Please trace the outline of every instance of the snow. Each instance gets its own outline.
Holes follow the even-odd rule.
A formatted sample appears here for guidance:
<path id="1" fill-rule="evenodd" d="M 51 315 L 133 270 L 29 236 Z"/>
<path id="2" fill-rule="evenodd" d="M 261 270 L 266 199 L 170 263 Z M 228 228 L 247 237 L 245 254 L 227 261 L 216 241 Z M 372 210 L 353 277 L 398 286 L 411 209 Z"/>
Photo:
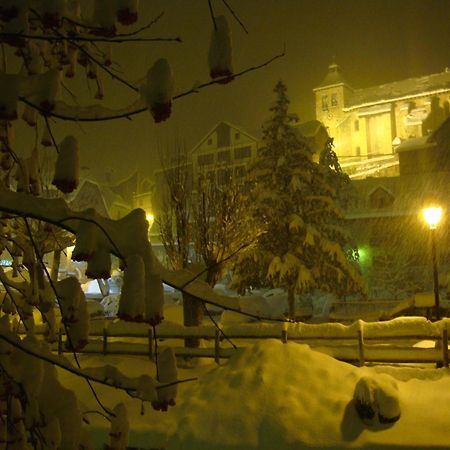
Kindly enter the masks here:
<path id="1" fill-rule="evenodd" d="M 208 60 L 211 78 L 226 77 L 232 77 L 233 72 L 232 63 L 232 50 L 231 35 L 228 23 L 225 16 L 214 17 L 215 24 L 215 28 L 212 30 L 209 49 Z"/>
<path id="2" fill-rule="evenodd" d="M 63 139 L 58 148 L 58 155 L 55 167 L 55 172 L 52 183 L 61 191 L 65 193 L 70 193 L 78 187 L 79 181 L 79 154 L 78 143 L 75 137 L 71 136 L 68 136 Z"/>
<path id="3" fill-rule="evenodd" d="M 178 385 L 177 405 L 164 414 L 147 408 L 141 416 L 141 404 L 114 390 L 98 386 L 98 390 L 109 403 L 116 404 L 120 401 L 125 403 L 129 412 L 130 430 L 130 446 L 190 450 L 241 450 L 260 449 L 299 450 L 307 448 L 424 448 L 448 448 L 448 427 L 450 416 L 445 406 L 450 400 L 450 372 L 445 369 L 378 367 L 357 368 L 311 350 L 307 345 L 292 343 L 284 344 L 276 340 L 266 340 L 246 349 L 235 351 L 231 359 L 219 366 L 211 364 L 196 366 L 190 369 L 179 369 L 179 378 L 197 376 L 199 380 Z M 388 424 L 373 423 L 366 425 L 358 418 L 353 399 L 357 383 L 364 377 L 369 377 L 381 385 L 397 386 L 396 395 L 401 412 L 399 422 Z M 126 368 L 132 375 L 153 374 L 155 370 L 153 363 L 144 359 L 112 356 L 106 358 L 121 369 Z M 98 448 L 107 440 L 110 425 L 100 417 L 89 416 Z M 66 383 L 82 395 L 85 410 L 95 406 L 90 392 L 70 375 L 62 374 Z M 395 404 L 382 397 L 378 397 L 380 409 L 388 407 L 389 413 L 395 412 Z M 82 355 L 82 365 L 92 364 L 96 358 Z"/>

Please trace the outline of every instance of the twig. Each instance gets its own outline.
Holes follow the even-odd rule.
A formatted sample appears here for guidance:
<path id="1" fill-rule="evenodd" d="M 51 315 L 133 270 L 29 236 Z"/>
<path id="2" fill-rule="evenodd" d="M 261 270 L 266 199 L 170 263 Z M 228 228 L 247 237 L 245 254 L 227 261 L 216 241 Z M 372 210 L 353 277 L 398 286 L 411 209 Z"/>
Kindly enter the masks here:
<path id="1" fill-rule="evenodd" d="M 235 350 L 237 350 L 237 347 L 231 340 L 224 332 L 222 328 L 221 328 L 213 317 L 209 310 L 207 308 L 205 303 L 204 302 L 202 303 L 205 311 L 216 328 L 222 335 L 226 341 L 230 343 Z"/>
<path id="2" fill-rule="evenodd" d="M 248 34 L 248 30 L 247 29 L 243 23 L 239 18 L 235 12 L 229 5 L 227 1 L 228 0 L 221 0 L 235 19 L 240 25 L 242 27 L 246 34 Z"/>
<path id="3" fill-rule="evenodd" d="M 214 30 L 217 30 L 217 26 L 213 10 L 211 0 L 208 0 L 208 5 L 212 22 L 213 22 Z"/>
<path id="4" fill-rule="evenodd" d="M 147 111 L 147 107 L 138 108 L 138 109 L 124 113 L 108 115 L 101 117 L 78 117 L 68 116 L 55 112 L 49 112 L 44 110 L 39 106 L 33 103 L 23 96 L 19 96 L 19 100 L 42 113 L 62 120 L 78 122 L 95 122 L 127 118 L 141 113 Z M 173 97 L 174 100 L 193 94 L 204 88 L 217 84 L 222 84 L 225 80 L 229 80 L 229 77 L 224 77 L 216 79 L 201 84 Z M 283 52 L 256 66 L 253 66 L 237 73 L 233 74 L 233 78 L 237 78 L 248 73 L 264 67 L 270 64 L 274 61 L 286 55 Z"/>
<path id="5" fill-rule="evenodd" d="M 51 129 L 49 121 L 47 116 L 44 115 L 44 118 L 46 126 L 52 141 L 53 145 L 55 148 L 57 153 L 59 154 L 59 148 L 57 144 Z"/>
<path id="6" fill-rule="evenodd" d="M 88 42 L 92 43 L 97 42 L 118 43 L 141 42 L 177 42 L 181 43 L 182 39 L 179 37 L 166 37 L 144 38 L 116 38 L 98 37 L 70 36 L 60 35 L 56 36 L 50 35 L 31 35 L 19 33 L 0 33 L 0 39 L 5 38 L 11 38 L 20 37 L 24 39 L 32 40 L 53 41 L 67 41 L 73 44 L 75 42 Z"/>
<path id="7" fill-rule="evenodd" d="M 109 379 L 104 379 L 85 372 L 82 369 L 67 365 L 52 355 L 46 355 L 36 351 L 33 349 L 23 345 L 21 341 L 16 340 L 9 336 L 5 335 L 1 329 L 0 331 L 0 339 L 5 341 L 14 347 L 32 356 L 56 366 L 73 374 L 83 378 L 90 382 L 95 382 L 107 386 L 122 390 L 133 396 L 137 396 L 132 392 L 136 392 L 136 388 L 117 385 L 109 381 Z M 174 385 L 197 380 L 197 376 L 189 378 L 178 380 L 168 383 L 160 384 L 155 387 L 157 390 L 172 386 Z"/>
<path id="8" fill-rule="evenodd" d="M 34 239 L 32 233 L 30 226 L 26 217 L 23 217 L 29 237 L 37 258 L 43 269 L 46 275 L 53 292 L 54 292 L 59 307 L 62 312 L 63 309 L 61 303 L 61 299 L 58 294 L 56 287 L 51 277 L 40 253 L 37 247 Z M 72 351 L 73 356 L 78 368 L 82 369 L 81 368 L 76 351 L 74 349 L 73 343 L 66 323 L 62 321 L 69 344 Z M 114 416 L 114 414 L 105 407 L 98 396 L 94 388 L 89 380 L 86 380 L 89 386 L 94 397 L 101 408 L 108 414 Z"/>

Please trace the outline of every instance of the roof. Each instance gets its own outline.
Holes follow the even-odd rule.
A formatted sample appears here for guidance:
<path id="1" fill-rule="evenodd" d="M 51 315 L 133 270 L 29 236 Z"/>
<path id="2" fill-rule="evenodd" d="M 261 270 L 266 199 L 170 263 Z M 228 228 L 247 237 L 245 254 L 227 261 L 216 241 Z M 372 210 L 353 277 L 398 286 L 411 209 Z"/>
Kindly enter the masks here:
<path id="1" fill-rule="evenodd" d="M 332 63 L 332 64 L 328 66 L 328 72 L 323 81 L 313 90 L 316 90 L 337 85 L 345 84 L 348 85 L 343 75 L 341 68 L 336 63 Z"/>
<path id="2" fill-rule="evenodd" d="M 348 107 L 354 107 L 360 105 L 385 101 L 387 102 L 397 98 L 412 96 L 426 95 L 432 92 L 444 90 L 450 90 L 450 70 L 446 69 L 444 72 L 392 82 L 390 83 L 354 90 L 350 98 Z"/>
<path id="3" fill-rule="evenodd" d="M 190 153 L 194 153 L 207 139 L 217 128 L 223 125 L 224 125 L 230 128 L 238 130 L 238 131 L 252 140 L 256 141 L 255 142 L 259 141 L 259 139 L 251 134 L 240 127 L 232 124 L 226 121 L 221 121 L 216 124 L 191 150 Z"/>
<path id="4" fill-rule="evenodd" d="M 322 122 L 321 122 L 317 120 L 311 120 L 309 121 L 297 124 L 294 129 L 298 130 L 303 137 L 310 138 L 314 137 L 323 129 L 326 133 L 326 129 Z"/>

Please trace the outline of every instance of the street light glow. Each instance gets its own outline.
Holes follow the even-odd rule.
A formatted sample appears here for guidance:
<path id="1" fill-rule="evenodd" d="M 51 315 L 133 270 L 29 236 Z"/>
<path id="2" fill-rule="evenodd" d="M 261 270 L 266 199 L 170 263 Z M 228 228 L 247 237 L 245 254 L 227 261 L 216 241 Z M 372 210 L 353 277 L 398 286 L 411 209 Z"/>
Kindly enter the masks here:
<path id="1" fill-rule="evenodd" d="M 151 213 L 147 213 L 146 216 L 146 220 L 151 224 L 153 223 L 154 219 L 154 215 Z"/>
<path id="2" fill-rule="evenodd" d="M 429 225 L 430 229 L 436 229 L 439 222 L 440 222 L 442 215 L 442 208 L 440 207 L 429 207 L 423 209 L 423 215 L 426 222 Z"/>

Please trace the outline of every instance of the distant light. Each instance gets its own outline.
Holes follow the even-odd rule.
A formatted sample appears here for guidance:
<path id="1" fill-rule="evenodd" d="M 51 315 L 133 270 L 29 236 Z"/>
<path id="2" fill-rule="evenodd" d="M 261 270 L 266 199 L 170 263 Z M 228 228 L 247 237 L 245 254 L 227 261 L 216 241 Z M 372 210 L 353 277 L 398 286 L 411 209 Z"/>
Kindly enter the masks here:
<path id="1" fill-rule="evenodd" d="M 431 229 L 436 229 L 439 222 L 440 222 L 442 215 L 442 208 L 440 207 L 427 207 L 429 208 L 424 208 L 422 211 L 424 219 Z"/>
<path id="2" fill-rule="evenodd" d="M 146 216 L 146 220 L 151 224 L 153 223 L 154 219 L 154 215 L 150 213 L 147 213 Z"/>
<path id="3" fill-rule="evenodd" d="M 7 267 L 12 265 L 12 261 L 7 259 L 0 259 L 0 266 L 5 266 Z"/>

